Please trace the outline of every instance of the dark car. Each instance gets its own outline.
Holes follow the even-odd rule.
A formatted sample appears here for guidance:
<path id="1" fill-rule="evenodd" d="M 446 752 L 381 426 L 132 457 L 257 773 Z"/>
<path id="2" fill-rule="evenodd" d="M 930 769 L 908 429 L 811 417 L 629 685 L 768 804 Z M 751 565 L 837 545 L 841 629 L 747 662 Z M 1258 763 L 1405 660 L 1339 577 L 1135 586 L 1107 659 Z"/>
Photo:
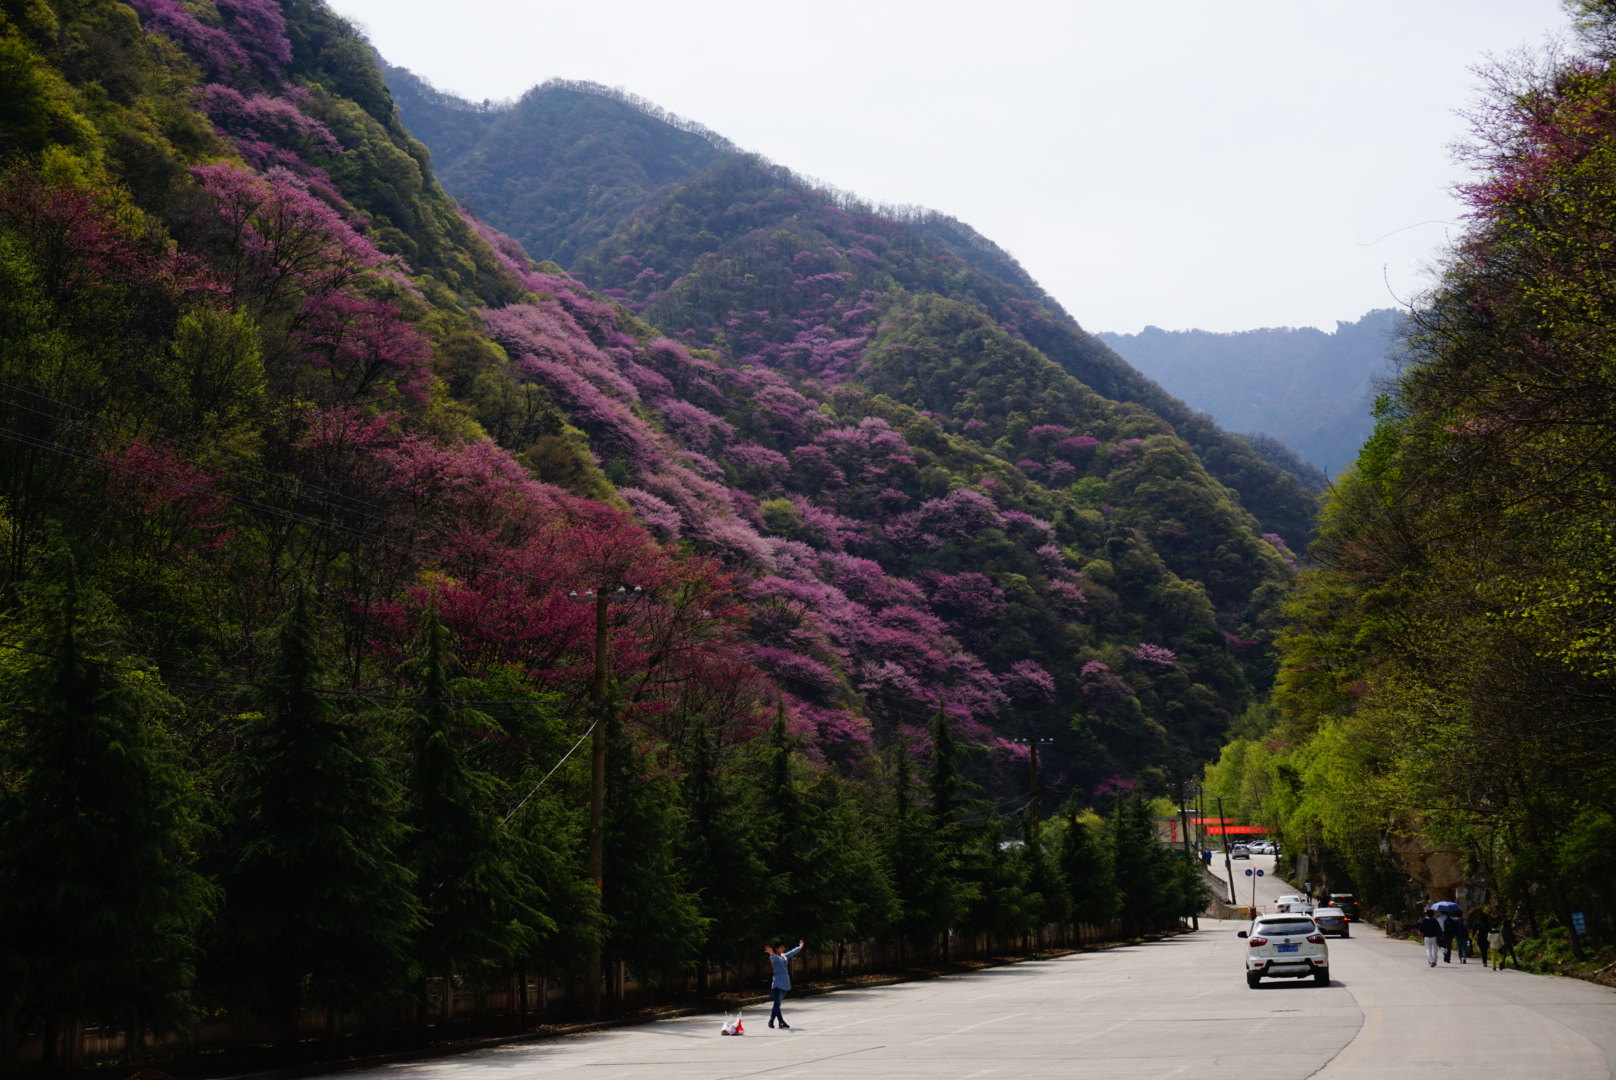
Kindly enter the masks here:
<path id="1" fill-rule="evenodd" d="M 1356 921 L 1359 917 L 1359 908 L 1354 894 L 1348 893 L 1329 893 L 1327 897 L 1327 905 L 1341 909 L 1350 919 Z"/>

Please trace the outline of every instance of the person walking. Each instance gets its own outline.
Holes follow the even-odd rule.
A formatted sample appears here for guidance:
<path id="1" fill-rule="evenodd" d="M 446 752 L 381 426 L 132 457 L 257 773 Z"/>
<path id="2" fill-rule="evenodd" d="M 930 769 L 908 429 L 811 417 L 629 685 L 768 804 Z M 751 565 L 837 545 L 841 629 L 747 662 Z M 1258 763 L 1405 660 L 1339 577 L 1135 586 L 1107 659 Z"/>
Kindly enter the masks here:
<path id="1" fill-rule="evenodd" d="M 1437 919 L 1440 928 L 1439 932 L 1442 952 L 1443 963 L 1451 963 L 1451 957 L 1454 941 L 1454 928 L 1457 920 L 1455 916 L 1444 911 L 1438 914 Z"/>
<path id="2" fill-rule="evenodd" d="M 1429 966 L 1435 968 L 1437 960 L 1438 944 L 1442 934 L 1442 925 L 1434 911 L 1428 908 L 1419 922 L 1419 931 L 1424 942 Z"/>
<path id="3" fill-rule="evenodd" d="M 772 970 L 771 985 L 773 1004 L 768 1026 L 773 1029 L 778 1021 L 779 1028 L 789 1029 L 790 1025 L 785 1021 L 781 1009 L 783 997 L 792 987 L 788 961 L 803 949 L 803 941 L 799 940 L 798 946 L 788 951 L 782 943 L 777 942 L 771 947 L 766 945 L 765 952 L 769 956 Z"/>
<path id="4" fill-rule="evenodd" d="M 1516 932 L 1512 919 L 1506 914 L 1501 920 L 1500 927 L 1497 970 L 1502 970 L 1506 958 L 1515 961 L 1515 965 L 1518 971 L 1519 963 L 1514 950 L 1516 942 Z"/>
<path id="5" fill-rule="evenodd" d="M 1491 918 L 1486 908 L 1475 908 L 1468 917 L 1468 928 L 1474 939 L 1477 954 L 1484 968 L 1489 965 L 1490 937 L 1492 930 Z"/>

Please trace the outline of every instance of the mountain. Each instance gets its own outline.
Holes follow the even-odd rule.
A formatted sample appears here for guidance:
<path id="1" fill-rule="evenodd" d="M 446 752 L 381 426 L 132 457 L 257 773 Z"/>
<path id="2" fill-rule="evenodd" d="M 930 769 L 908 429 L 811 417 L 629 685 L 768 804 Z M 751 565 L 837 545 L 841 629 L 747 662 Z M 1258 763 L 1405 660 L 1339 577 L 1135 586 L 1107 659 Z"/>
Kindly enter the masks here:
<path id="1" fill-rule="evenodd" d="M 1002 249 L 961 222 L 920 208 L 871 207 L 842 192 L 822 188 L 756 156 L 741 153 L 720 137 L 620 93 L 584 83 L 556 81 L 534 88 L 512 104 L 478 107 L 438 92 L 404 69 L 387 68 L 402 120 L 429 145 L 448 190 L 536 256 L 553 260 L 678 338 L 773 364 L 782 351 L 825 350 L 834 340 L 849 360 L 858 347 L 835 310 L 896 289 L 965 299 L 1095 392 L 1158 416 L 1191 445 L 1213 476 L 1232 490 L 1263 526 L 1300 551 L 1310 534 L 1315 486 L 1263 460 L 1249 444 L 1218 429 L 1133 368 L 1081 327 Z M 822 356 L 797 367 L 808 377 L 845 377 L 845 362 L 828 371 Z M 517 202 L 510 193 L 546 190 L 561 202 Z M 614 177 L 611 183 L 587 184 L 582 177 Z M 564 219 L 580 222 L 574 230 L 557 230 Z M 545 150 L 557 142 L 567 145 L 565 155 Z M 784 246 L 770 242 L 781 229 L 788 238 Z"/>
<path id="2" fill-rule="evenodd" d="M 56 1068 L 57 1034 L 102 1024 L 171 1033 L 210 1009 L 240 1035 L 298 1046 L 300 1015 L 428 1018 L 427 983 L 551 970 L 563 986 L 591 960 L 644 977 L 738 963 L 781 925 L 826 942 L 887 939 L 928 957 L 950 934 L 1013 941 L 1052 921 L 1103 921 L 1122 909 L 1131 933 L 1171 924 L 1196 896 L 1157 847 L 1127 840 L 1148 825 L 1148 803 L 1205 762 L 1271 676 L 1271 642 L 1311 504 L 1296 482 L 1143 379 L 1051 305 L 1003 252 L 955 221 L 862 208 L 623 98 L 568 88 L 529 96 L 556 116 L 523 118 L 554 173 L 506 179 L 571 274 L 455 204 L 401 118 L 368 43 L 319 0 L 9 0 L 0 6 L 0 802 L 0 910 L 13 1030 Z M 1099 899 L 1039 848 L 1039 800 L 1116 812 L 1118 887 Z M 475 156 L 502 109 L 443 113 L 441 143 Z M 1076 866 L 1088 828 L 1070 814 L 1050 825 Z M 1048 740 L 1034 793 L 1026 790 L 1032 739 Z M 1019 813 L 1025 846 L 1004 847 Z"/>
<path id="3" fill-rule="evenodd" d="M 1406 317 L 1396 309 L 1379 309 L 1328 333 L 1312 328 L 1269 328 L 1227 334 L 1197 330 L 1167 331 L 1151 326 L 1137 334 L 1100 333 L 1096 336 L 1168 391 L 1207 413 L 1228 430 L 1265 434 L 1291 448 L 1307 462 L 1333 476 L 1353 460 L 1373 427 L 1371 410 L 1378 385 L 1391 377 L 1393 352 Z"/>
<path id="4" fill-rule="evenodd" d="M 458 102 L 398 69 L 388 68 L 403 120 L 438 137 L 433 160 L 462 185 L 455 194 L 542 255 L 576 251 L 570 273 L 733 375 L 677 384 L 678 414 L 694 402 L 701 412 L 672 431 L 707 462 L 708 476 L 739 487 L 757 505 L 764 531 L 874 559 L 883 571 L 913 582 L 972 568 L 995 592 L 1028 568 L 954 550 L 927 556 L 904 539 L 908 517 L 943 495 L 934 467 L 965 476 L 994 472 L 987 489 L 1053 528 L 1054 550 L 1075 543 L 1068 584 L 1121 614 L 1155 590 L 1139 586 L 1165 572 L 1206 597 L 1204 613 L 1167 631 L 1175 641 L 1259 641 L 1270 555 L 1307 542 L 1313 498 L 1297 479 L 1171 398 L 1080 329 L 1003 251 L 962 224 L 930 212 L 880 210 L 811 183 L 620 94 L 577 83 L 549 83 L 500 108 Z M 955 626 L 996 669 L 1029 660 L 1052 672 L 1074 671 L 1061 655 L 1084 652 L 1083 638 L 1053 632 L 1065 617 L 1050 612 L 1050 632 L 1028 635 L 1026 618 L 995 618 L 996 632 Z M 817 406 L 818 414 L 857 422 L 862 435 L 838 434 L 827 462 L 813 428 L 760 421 L 755 380 L 764 374 Z M 878 742 L 930 691 L 897 695 L 866 673 Z M 845 455 L 870 442 L 876 423 L 894 430 L 904 468 L 859 466 Z M 671 501 L 652 484 L 636 483 L 633 453 L 604 464 L 652 514 Z M 1056 714 L 1093 699 L 1079 678 L 1056 674 Z M 526 217 L 504 193 L 543 190 L 562 202 L 526 202 Z M 815 659 L 843 672 L 864 667 L 844 649 Z M 1111 560 L 1129 549 L 1147 561 L 1120 574 Z M 1163 746 L 1206 737 L 1169 724 Z M 903 485 L 921 448 L 937 458 Z M 1244 674 L 1261 686 L 1265 662 L 1251 655 Z M 1030 577 L 1035 592 L 1058 583 L 1047 572 Z M 586 186 L 597 167 L 618 182 Z M 1078 664 L 1116 665 L 1113 655 L 1086 657 Z M 1241 507 L 1242 495 L 1268 519 L 1260 523 Z M 1112 601 L 1113 587 L 1128 591 L 1136 601 Z M 965 530 L 948 545 L 974 546 Z"/>

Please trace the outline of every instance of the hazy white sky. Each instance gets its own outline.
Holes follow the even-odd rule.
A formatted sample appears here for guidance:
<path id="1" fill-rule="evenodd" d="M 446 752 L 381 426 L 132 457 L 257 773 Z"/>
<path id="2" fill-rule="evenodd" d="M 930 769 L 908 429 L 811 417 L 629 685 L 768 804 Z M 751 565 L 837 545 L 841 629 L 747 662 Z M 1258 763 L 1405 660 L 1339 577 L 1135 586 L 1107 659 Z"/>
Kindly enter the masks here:
<path id="1" fill-rule="evenodd" d="M 583 79 L 629 91 L 800 173 L 879 203 L 924 205 L 963 220 L 1007 250 L 1090 331 L 1135 332 L 1147 325 L 1218 330 L 1333 324 L 1412 297 L 1463 212 L 1449 191 L 1465 175 L 1449 149 L 1466 128 L 1458 113 L 1475 100 L 1478 63 L 1542 43 L 1568 25 L 1559 0 L 1002 0 L 827 0 L 797 7 L 738 0 L 641 0 L 556 4 L 494 0 L 330 0 L 337 11 L 357 22 L 389 62 L 409 68 L 441 89 L 473 100 L 510 98 L 551 77 Z"/>

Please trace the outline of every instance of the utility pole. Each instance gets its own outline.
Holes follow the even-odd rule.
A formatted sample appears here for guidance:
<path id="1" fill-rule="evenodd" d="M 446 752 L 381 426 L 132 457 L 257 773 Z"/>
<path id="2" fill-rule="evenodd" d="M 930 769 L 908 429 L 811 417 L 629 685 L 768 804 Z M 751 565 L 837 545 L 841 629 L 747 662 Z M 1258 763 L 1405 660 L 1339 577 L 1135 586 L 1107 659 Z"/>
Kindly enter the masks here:
<path id="1" fill-rule="evenodd" d="M 1197 880 L 1201 878 L 1200 862 L 1198 854 L 1194 853 L 1191 848 L 1187 801 L 1188 795 L 1186 782 L 1180 781 L 1179 813 L 1181 836 L 1185 857 L 1188 865 L 1194 868 L 1193 872 Z M 1199 930 L 1198 913 L 1192 911 L 1192 930 Z"/>
<path id="2" fill-rule="evenodd" d="M 590 814 L 588 839 L 587 872 L 596 889 L 596 902 L 590 916 L 591 942 L 587 978 L 587 1004 L 590 1017 L 598 1020 L 601 1011 L 604 892 L 603 888 L 605 832 L 604 815 L 607 753 L 607 728 L 606 707 L 608 638 L 606 616 L 609 593 L 603 587 L 594 594 L 595 620 L 594 665 L 590 697 L 593 720 L 591 750 Z"/>
<path id="3" fill-rule="evenodd" d="M 586 872 L 596 887 L 596 903 L 588 919 L 591 938 L 587 975 L 586 1002 L 589 1017 L 600 1018 L 603 974 L 604 881 L 606 765 L 610 719 L 607 702 L 609 647 L 607 609 L 610 599 L 642 596 L 641 587 L 637 586 L 631 591 L 620 585 L 614 592 L 605 586 L 579 594 L 575 591 L 569 594 L 569 599 L 578 602 L 594 601 L 594 649 L 590 699 L 592 717 L 588 844 Z"/>
<path id="4" fill-rule="evenodd" d="M 1224 845 L 1224 858 L 1229 887 L 1229 904 L 1233 906 L 1236 902 L 1236 896 L 1232 868 L 1232 861 L 1228 852 L 1229 845 L 1227 829 L 1227 822 L 1222 807 L 1222 797 L 1215 797 L 1218 809 L 1219 829 Z"/>

